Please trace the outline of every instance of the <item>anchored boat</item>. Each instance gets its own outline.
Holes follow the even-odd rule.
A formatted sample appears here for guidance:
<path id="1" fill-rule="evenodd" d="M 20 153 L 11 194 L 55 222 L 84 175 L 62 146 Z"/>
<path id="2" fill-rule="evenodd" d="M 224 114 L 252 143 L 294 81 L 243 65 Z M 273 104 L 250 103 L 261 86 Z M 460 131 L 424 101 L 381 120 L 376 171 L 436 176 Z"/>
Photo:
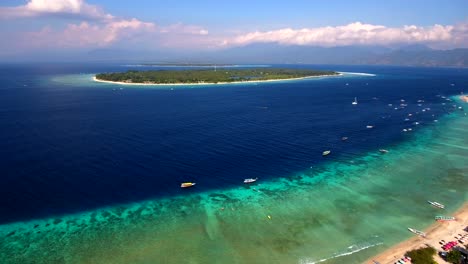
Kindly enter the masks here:
<path id="1" fill-rule="evenodd" d="M 245 183 L 252 183 L 257 181 L 258 179 L 259 178 L 252 179 L 254 178 L 247 178 L 249 179 L 245 179 L 244 182 Z"/>
<path id="2" fill-rule="evenodd" d="M 329 155 L 331 152 L 330 150 L 327 150 L 323 152 L 322 155 L 325 156 Z"/>
<path id="3" fill-rule="evenodd" d="M 423 232 L 412 228 L 408 228 L 409 231 L 420 236 L 424 237 L 427 235 Z"/>
<path id="4" fill-rule="evenodd" d="M 194 186 L 196 183 L 188 182 L 183 183 L 181 184 L 181 188 L 185 188 Z"/>
<path id="5" fill-rule="evenodd" d="M 428 201 L 428 203 L 435 207 L 442 209 L 446 208 L 445 207 L 443 204 L 433 201 Z"/>
<path id="6" fill-rule="evenodd" d="M 455 221 L 456 219 L 455 217 L 449 216 L 435 216 L 435 220 L 438 221 Z"/>

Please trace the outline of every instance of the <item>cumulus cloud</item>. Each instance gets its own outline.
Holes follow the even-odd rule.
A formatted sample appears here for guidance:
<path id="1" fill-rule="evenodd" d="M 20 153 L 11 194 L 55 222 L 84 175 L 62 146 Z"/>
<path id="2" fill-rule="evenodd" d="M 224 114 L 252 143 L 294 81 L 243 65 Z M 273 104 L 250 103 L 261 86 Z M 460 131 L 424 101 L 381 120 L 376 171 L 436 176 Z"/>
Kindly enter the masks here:
<path id="1" fill-rule="evenodd" d="M 7 19 L 27 18 L 34 19 L 44 17 L 57 16 L 79 18 L 83 22 L 55 26 L 56 29 L 50 26 L 43 27 L 37 31 L 25 32 L 19 32 L 11 38 L 19 42 L 16 46 L 20 46 L 24 48 L 38 48 L 65 47 L 69 48 L 78 47 L 86 47 L 107 46 L 125 40 L 132 43 L 141 42 L 153 43 L 158 40 L 165 45 L 169 46 L 172 41 L 182 42 L 188 44 L 182 40 L 197 38 L 197 36 L 204 36 L 208 34 L 207 30 L 198 26 L 179 23 L 162 27 L 158 27 L 155 23 L 142 21 L 135 18 L 129 19 L 119 18 L 105 12 L 97 6 L 89 4 L 84 0 L 29 0 L 26 4 L 14 7 L 0 7 L 0 18 Z"/>
<path id="2" fill-rule="evenodd" d="M 365 24 L 360 22 L 355 22 L 344 26 L 295 29 L 288 28 L 264 32 L 258 31 L 239 35 L 224 41 L 224 46 L 239 46 L 261 42 L 271 42 L 286 45 L 312 45 L 329 47 L 334 46 L 357 45 L 386 45 L 410 43 L 424 43 L 428 44 L 433 43 L 441 43 L 462 44 L 466 45 L 466 35 L 468 31 L 468 26 L 464 24 L 453 26 L 434 25 L 429 27 L 419 27 L 414 25 L 406 26 L 399 28 L 393 28 L 380 25 Z"/>
<path id="3" fill-rule="evenodd" d="M 113 19 L 112 15 L 104 13 L 98 6 L 88 4 L 83 0 L 31 0 L 24 5 L 13 7 L 4 7 L 0 8 L 0 18 L 7 19 L 26 17 L 34 17 L 52 15 L 68 15 L 92 19 Z"/>
<path id="4" fill-rule="evenodd" d="M 51 47 L 55 46 L 62 47 L 75 47 L 98 46 L 105 46 L 126 38 L 132 38 L 139 34 L 154 32 L 156 29 L 156 25 L 152 23 L 144 22 L 134 18 L 127 20 L 114 20 L 104 24 L 100 25 L 87 22 L 83 22 L 79 24 L 68 24 L 64 30 L 60 31 L 56 31 L 48 27 L 36 32 L 29 32 L 23 35 L 23 39 L 36 46 L 37 47 Z"/>

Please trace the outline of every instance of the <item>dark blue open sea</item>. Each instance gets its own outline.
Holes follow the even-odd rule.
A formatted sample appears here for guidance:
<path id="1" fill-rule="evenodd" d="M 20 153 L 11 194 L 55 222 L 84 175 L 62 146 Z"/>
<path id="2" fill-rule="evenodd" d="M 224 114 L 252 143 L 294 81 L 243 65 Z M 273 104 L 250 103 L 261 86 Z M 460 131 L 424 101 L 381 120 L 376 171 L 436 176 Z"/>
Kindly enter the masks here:
<path id="1" fill-rule="evenodd" d="M 403 210 L 406 218 L 390 219 L 381 230 L 392 232 L 399 221 L 427 226 L 433 217 L 425 203 L 430 194 L 454 210 L 466 200 L 468 141 L 466 110 L 468 106 L 455 97 L 468 88 L 468 69 L 322 65 L 272 65 L 278 67 L 324 69 L 345 72 L 342 76 L 278 82 L 193 86 L 129 86 L 94 82 L 91 77 L 96 73 L 149 68 L 115 64 L 1 64 L 0 69 L 0 250 L 3 263 L 173 263 L 312 263 L 325 259 L 331 263 L 342 254 L 348 263 L 357 263 L 395 243 L 408 237 L 403 224 L 387 239 L 379 229 L 356 233 L 381 222 L 376 216 Z M 242 236 L 236 227 L 254 224 L 253 215 L 260 213 L 271 220 L 282 219 L 274 227 L 255 227 L 256 237 Z M 317 242 L 318 236 L 336 237 L 337 245 L 329 249 Z M 344 218 L 346 214 L 358 217 L 368 213 L 369 224 Z M 258 186 L 244 187 L 244 178 L 258 178 Z M 404 181 L 413 178 L 414 194 L 409 194 Z M 197 182 L 194 188 L 180 189 L 180 182 Z M 350 246 L 356 246 L 356 254 L 345 255 Z M 435 184 L 437 177 L 447 177 L 443 185 Z M 324 150 L 332 150 L 329 156 L 321 157 Z M 26 250 L 17 243 L 34 245 Z M 425 209 L 414 212 L 414 203 Z M 379 153 L 379 149 L 389 149 L 388 155 Z M 59 239 L 64 246 L 50 242 Z M 252 247 L 258 248 L 255 254 L 248 250 Z M 229 209 L 229 216 L 219 215 Z M 184 230 L 186 225 L 198 228 Z M 350 104 L 357 97 L 358 105 Z"/>

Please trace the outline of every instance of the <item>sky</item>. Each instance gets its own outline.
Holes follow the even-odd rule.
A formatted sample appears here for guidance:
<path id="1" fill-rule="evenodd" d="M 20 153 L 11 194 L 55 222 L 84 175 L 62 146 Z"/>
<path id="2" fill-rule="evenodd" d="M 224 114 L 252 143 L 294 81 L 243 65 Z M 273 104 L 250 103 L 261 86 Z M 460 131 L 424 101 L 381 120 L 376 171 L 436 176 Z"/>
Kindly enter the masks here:
<path id="1" fill-rule="evenodd" d="M 291 0 L 287 1 L 245 0 L 228 1 L 212 0 L 142 0 L 134 1 L 112 0 L 2 0 L 0 3 L 0 33 L 2 37 L 0 44 L 0 58 L 19 57 L 44 52 L 54 52 L 58 54 L 76 53 L 100 49 L 130 50 L 149 51 L 155 50 L 190 51 L 214 51 L 260 43 L 275 43 L 281 45 L 292 45 L 334 47 L 354 45 L 394 47 L 404 45 L 422 44 L 437 49 L 468 48 L 468 0 L 388 0 L 384 1 L 366 0 Z"/>

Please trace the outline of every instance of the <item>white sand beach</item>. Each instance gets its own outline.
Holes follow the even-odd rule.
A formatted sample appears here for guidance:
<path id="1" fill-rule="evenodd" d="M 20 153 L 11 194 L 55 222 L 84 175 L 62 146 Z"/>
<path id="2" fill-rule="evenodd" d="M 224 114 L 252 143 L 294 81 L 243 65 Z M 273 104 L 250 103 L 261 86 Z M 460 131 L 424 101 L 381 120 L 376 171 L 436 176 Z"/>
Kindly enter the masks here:
<path id="1" fill-rule="evenodd" d="M 179 86 L 202 85 L 216 85 L 229 84 L 252 83 L 274 82 L 283 81 L 288 81 L 306 79 L 326 77 L 331 77 L 342 76 L 343 74 L 344 73 L 339 73 L 335 75 L 325 75 L 309 76 L 297 78 L 280 79 L 262 80 L 246 81 L 226 82 L 210 83 L 206 82 L 192 83 L 136 83 L 122 82 L 102 80 L 97 78 L 96 76 L 93 76 L 93 80 L 97 82 L 108 83 L 123 85 L 127 85 L 150 86 Z"/>
<path id="2" fill-rule="evenodd" d="M 456 240 L 455 236 L 459 234 L 467 234 L 468 232 L 464 231 L 468 224 L 468 201 L 458 211 L 453 214 L 457 221 L 440 222 L 436 222 L 424 231 L 426 233 L 426 237 L 421 237 L 416 235 L 413 237 L 390 248 L 384 252 L 375 256 L 364 262 L 365 263 L 372 264 L 374 260 L 382 264 L 392 264 L 402 258 L 406 252 L 411 250 L 429 246 L 434 247 L 437 251 L 442 251 L 442 246 L 439 242 L 444 239 L 447 242 Z M 436 254 L 435 259 L 438 263 L 447 263 Z"/>

